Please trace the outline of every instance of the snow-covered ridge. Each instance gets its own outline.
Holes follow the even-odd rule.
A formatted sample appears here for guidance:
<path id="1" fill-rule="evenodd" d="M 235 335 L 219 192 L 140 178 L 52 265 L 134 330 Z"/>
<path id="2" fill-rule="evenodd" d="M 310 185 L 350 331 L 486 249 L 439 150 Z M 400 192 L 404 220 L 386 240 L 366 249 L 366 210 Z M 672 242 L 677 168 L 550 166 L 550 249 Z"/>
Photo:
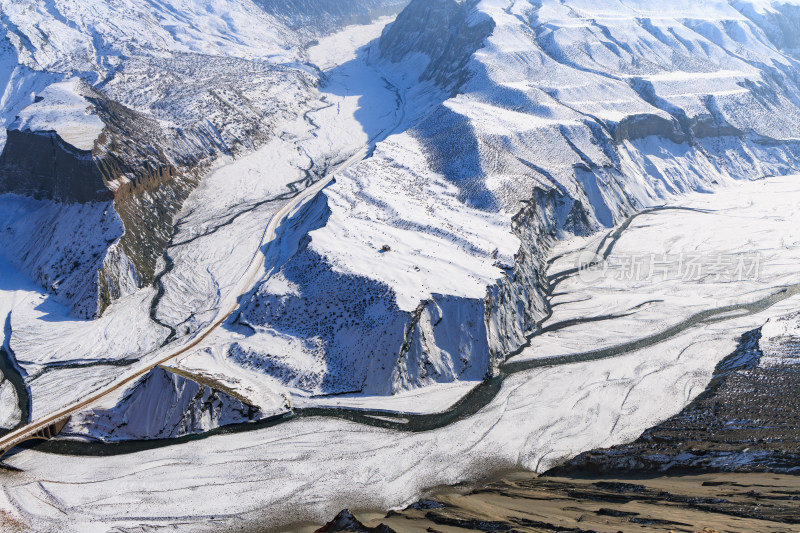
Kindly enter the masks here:
<path id="1" fill-rule="evenodd" d="M 384 57 L 394 62 L 398 62 L 412 53 L 426 58 L 427 66 L 420 76 L 420 81 L 435 79 L 436 83 L 448 89 L 455 89 L 463 82 L 467 72 L 464 67 L 476 50 L 482 47 L 485 39 L 492 33 L 495 24 L 492 18 L 475 9 L 478 0 L 445 0 L 425 3 L 415 2 L 400 14 L 394 24 L 387 28 L 380 41 L 380 50 Z"/>
<path id="2" fill-rule="evenodd" d="M 207 431 L 226 425 L 249 422 L 262 416 L 257 409 L 226 393 L 157 367 L 134 385 L 129 392 L 108 408 L 96 407 L 73 418 L 65 429 L 64 434 L 112 442 L 136 439 L 155 439 L 174 438 Z"/>
<path id="3" fill-rule="evenodd" d="M 315 220 L 307 247 L 281 271 L 294 287 L 290 296 L 267 281 L 246 307 L 241 319 L 258 332 L 248 339 L 248 361 L 261 358 L 260 369 L 280 382 L 286 372 L 272 372 L 270 342 L 291 337 L 293 358 L 333 362 L 314 382 L 339 384 L 311 392 L 391 392 L 484 375 L 520 346 L 547 314 L 545 264 L 552 240 L 611 227 L 636 211 L 727 182 L 792 172 L 799 162 L 800 96 L 795 60 L 771 41 L 757 23 L 727 2 L 637 2 L 419 1 L 412 2 L 382 36 L 379 49 L 398 71 L 416 72 L 421 84 L 434 83 L 455 94 L 418 124 L 380 144 L 371 159 L 344 174 L 325 193 L 330 211 L 322 226 Z M 380 311 L 321 321 L 334 332 L 319 337 L 301 321 L 286 325 L 276 302 L 291 302 L 294 317 L 354 304 L 361 295 L 363 287 L 371 303 L 385 289 Z M 376 335 L 376 321 L 386 330 L 376 347 L 365 354 L 353 335 L 362 328 Z M 321 283 L 322 273 L 307 282 L 287 274 L 312 267 L 333 272 L 329 281 Z M 288 384 L 293 389 L 305 367 L 297 365 Z M 370 376 L 362 372 L 366 364 L 383 370 Z"/>
<path id="4" fill-rule="evenodd" d="M 797 27 L 800 22 L 800 3 L 789 0 L 736 0 L 730 3 L 751 20 L 757 24 L 776 47 L 796 58 L 800 58 L 800 35 L 798 35 Z"/>
<path id="5" fill-rule="evenodd" d="M 94 317 L 117 298 L 154 282 L 157 262 L 172 234 L 174 217 L 200 177 L 220 158 L 240 156 L 264 144 L 273 134 L 276 125 L 304 113 L 319 81 L 319 71 L 305 63 L 303 48 L 310 40 L 250 1 L 179 1 L 166 3 L 137 0 L 91 5 L 69 0 L 0 2 L 0 147 L 5 146 L 7 126 L 14 144 L 3 157 L 0 190 L 58 201 L 108 201 L 112 194 L 124 229 L 115 239 L 102 241 L 108 252 L 99 266 L 95 259 L 68 273 L 51 271 L 47 262 L 19 265 L 50 289 L 46 279 L 83 276 L 80 285 L 97 287 L 95 293 L 80 290 L 62 298 L 78 316 Z M 381 13 L 398 3 L 375 0 L 361 17 Z M 295 6 L 294 20 L 303 25 L 303 10 L 311 6 Z M 74 258 L 61 255 L 48 262 L 72 263 Z M 99 243 L 85 243 L 88 249 Z"/>
<path id="6" fill-rule="evenodd" d="M 118 2 L 84 2 L 73 0 L 57 0 L 50 2 L 39 0 L 5 0 L 0 4 L 5 37 L 17 50 L 20 63 L 32 69 L 62 72 L 68 69 L 95 73 L 100 79 L 113 72 L 128 56 L 144 55 L 161 56 L 176 53 L 194 53 L 255 59 L 281 60 L 292 55 L 291 47 L 299 44 L 284 27 L 250 0 L 216 2 L 208 0 L 175 0 L 168 2 L 149 0 L 122 0 Z"/>

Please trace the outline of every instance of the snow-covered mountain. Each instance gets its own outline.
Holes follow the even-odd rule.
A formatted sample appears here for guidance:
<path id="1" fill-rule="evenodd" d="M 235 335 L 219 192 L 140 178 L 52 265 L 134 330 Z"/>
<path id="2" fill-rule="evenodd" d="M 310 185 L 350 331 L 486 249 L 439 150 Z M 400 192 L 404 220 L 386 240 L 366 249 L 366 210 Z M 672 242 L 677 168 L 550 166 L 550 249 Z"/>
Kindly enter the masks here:
<path id="1" fill-rule="evenodd" d="M 289 28 L 304 35 L 324 35 L 349 25 L 366 24 L 379 17 L 395 15 L 408 4 L 408 0 L 254 0 L 256 4 L 269 14 L 273 16 Z"/>
<path id="2" fill-rule="evenodd" d="M 481 382 L 522 346 L 550 312 L 545 267 L 554 241 L 611 227 L 638 210 L 729 181 L 795 171 L 800 135 L 800 80 L 791 25 L 797 6 L 740 1 L 692 3 L 489 0 L 413 0 L 371 45 L 380 25 L 345 26 L 396 12 L 407 3 L 394 0 L 170 2 L 132 0 L 85 9 L 70 0 L 2 4 L 2 123 L 8 130 L 0 163 L 4 231 L 0 237 L 8 259 L 78 317 L 97 318 L 119 301 L 108 317 L 68 326 L 97 335 L 97 348 L 82 354 L 88 341 L 72 342 L 59 356 L 65 361 L 139 360 L 172 341 L 198 334 L 213 323 L 226 299 L 241 296 L 238 308 L 222 332 L 176 365 L 241 395 L 268 415 L 285 411 L 292 402 L 315 405 L 320 397 L 342 394 L 392 396 L 431 386 Z M 298 211 L 269 244 L 260 241 L 264 223 L 300 189 L 335 173 L 336 181 Z M 19 311 L 10 316 L 11 342 L 32 370 L 51 365 L 33 340 L 45 325 Z M 256 249 L 267 259 L 243 295 L 230 293 L 247 277 Z M 105 354 L 101 343 L 123 344 L 127 334 L 141 339 L 134 349 Z M 131 320 L 140 328 L 122 333 L 115 326 Z"/>
<path id="3" fill-rule="evenodd" d="M 207 524 L 211 512 L 225 525 L 268 512 L 268 523 L 319 518 L 346 504 L 345 483 L 365 508 L 399 505 L 429 486 L 471 479 L 488 468 L 543 469 L 591 448 L 619 444 L 686 406 L 705 386 L 737 335 L 763 325 L 775 306 L 794 312 L 799 289 L 795 178 L 749 183 L 764 177 L 797 173 L 800 160 L 800 3 L 762 0 L 630 0 L 114 0 L 0 0 L 0 369 L 0 426 L 5 430 L 69 409 L 66 449 L 106 456 L 108 440 L 119 457 L 66 461 L 33 451 L 14 455 L 10 463 L 29 469 L 26 479 L 0 493 L 0 504 L 25 523 L 50 527 L 69 515 L 80 526 L 140 526 L 120 516 L 149 516 L 154 524 Z M 722 285 L 705 278 L 689 283 L 580 282 L 577 256 L 588 251 L 593 266 L 645 242 L 667 254 L 680 248 L 761 254 L 770 261 L 760 279 Z M 151 442 L 213 431 L 207 439 Z M 108 504 L 109 486 L 122 477 L 124 485 Z"/>
<path id="4" fill-rule="evenodd" d="M 355 2 L 344 12 L 330 7 L 322 13 L 294 2 L 255 4 L 249 1 L 164 3 L 136 0 L 87 8 L 83 2 L 12 1 L 0 4 L 0 147 L 9 144 L 0 161 L 0 190 L 58 202 L 107 202 L 105 208 L 93 210 L 107 217 L 111 199 L 118 217 L 116 235 L 101 235 L 92 228 L 108 226 L 103 218 L 72 219 L 67 233 L 89 237 L 82 247 L 104 249 L 88 258 L 79 251 L 64 250 L 16 263 L 82 317 L 97 317 L 113 300 L 154 283 L 158 261 L 172 236 L 174 217 L 200 177 L 217 158 L 250 152 L 270 138 L 275 123 L 303 113 L 320 73 L 306 63 L 303 48 L 311 39 L 350 21 L 346 13 L 358 14 L 361 21 L 399 9 L 399 2 Z M 32 239 L 14 241 L 15 257 L 25 257 L 51 227 L 40 224 L 20 230 Z M 290 22 L 311 27 L 315 30 L 306 35 L 287 26 Z M 70 138 L 70 131 L 80 131 L 85 138 Z"/>
<path id="5" fill-rule="evenodd" d="M 328 206 L 310 225 L 308 242 L 277 274 L 273 272 L 243 307 L 238 322 L 256 332 L 231 347 L 231 359 L 308 394 L 355 392 L 389 394 L 442 382 L 480 379 L 526 342 L 526 338 L 548 314 L 544 269 L 552 240 L 610 228 L 635 211 L 734 179 L 751 179 L 796 171 L 800 134 L 800 91 L 797 63 L 780 32 L 767 22 L 778 10 L 743 3 L 578 2 L 422 1 L 413 1 L 382 35 L 378 49 L 397 71 L 416 71 L 420 84 L 436 84 L 452 95 L 414 126 L 378 145 L 372 158 L 344 173 L 324 192 Z M 278 356 L 271 347 L 280 342 L 284 352 Z M 288 347 L 278 339 L 300 339 Z M 307 368 L 299 361 L 322 362 Z"/>

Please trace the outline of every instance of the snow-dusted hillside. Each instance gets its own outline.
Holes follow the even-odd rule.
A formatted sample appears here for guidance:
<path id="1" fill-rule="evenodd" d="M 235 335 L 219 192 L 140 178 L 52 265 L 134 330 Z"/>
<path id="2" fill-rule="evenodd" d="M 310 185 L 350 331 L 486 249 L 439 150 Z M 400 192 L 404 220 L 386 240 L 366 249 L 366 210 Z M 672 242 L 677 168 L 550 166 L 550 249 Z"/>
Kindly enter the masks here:
<path id="1" fill-rule="evenodd" d="M 194 56 L 195 69 L 202 69 L 206 66 L 199 56 L 242 58 L 273 63 L 295 59 L 298 40 L 278 22 L 249 1 L 212 2 L 188 0 L 166 3 L 144 0 L 126 0 L 114 3 L 100 2 L 88 3 L 69 0 L 49 2 L 37 0 L 4 0 L 1 5 L 0 44 L 0 87 L 3 93 L 3 113 L 8 121 L 40 92 L 48 82 L 78 75 L 94 86 L 116 78 L 118 71 L 137 58 L 170 59 L 183 56 L 187 62 Z M 180 76 L 180 72 L 154 61 L 152 66 L 164 75 Z M 129 86 L 129 95 L 134 98 L 143 95 L 142 87 Z M 152 84 L 158 80 L 142 80 Z"/>
<path id="2" fill-rule="evenodd" d="M 690 191 L 707 191 L 733 179 L 752 179 L 794 171 L 800 154 L 800 90 L 796 59 L 762 30 L 764 8 L 724 2 L 633 2 L 417 1 L 412 3 L 384 33 L 378 48 L 396 71 L 415 72 L 421 86 L 435 84 L 453 95 L 419 123 L 379 144 L 372 158 L 344 173 L 324 192 L 329 212 L 312 221 L 307 245 L 254 293 L 238 320 L 255 332 L 230 349 L 231 360 L 294 388 L 299 395 L 352 392 L 389 394 L 440 382 L 480 380 L 523 343 L 549 313 L 543 271 L 552 240 L 611 227 L 639 209 L 675 199 Z"/>
<path id="3" fill-rule="evenodd" d="M 733 350 L 737 336 L 797 306 L 797 177 L 756 181 L 797 172 L 800 161 L 800 86 L 795 3 L 755 1 L 555 0 L 126 0 L 88 3 L 71 0 L 0 0 L 0 124 L 4 130 L 0 160 L 0 320 L 3 324 L 0 428 L 8 429 L 70 407 L 69 441 L 52 449 L 101 457 L 78 459 L 24 451 L 9 460 L 31 474 L 0 491 L 0 510 L 32 526 L 51 527 L 68 516 L 75 528 L 163 524 L 214 528 L 262 518 L 271 525 L 324 517 L 346 505 L 381 506 L 407 502 L 427 486 L 473 479 L 489 470 L 519 467 L 542 470 L 589 448 L 628 441 L 654 422 L 679 411 L 705 387 L 717 362 Z M 615 279 L 586 283 L 577 268 L 583 258 L 612 269 L 643 247 L 654 255 L 699 251 L 738 255 L 757 252 L 769 262 L 760 278 L 721 285 L 710 275 L 691 282 Z M 170 439 L 263 419 L 196 442 L 118 443 L 106 448 L 103 441 Z M 678 203 L 681 210 L 648 209 Z"/>
<path id="4" fill-rule="evenodd" d="M 216 160 L 247 153 L 267 142 L 275 133 L 276 126 L 309 110 L 321 73 L 307 62 L 304 49 L 311 39 L 335 28 L 332 18 L 306 34 L 295 30 L 312 24 L 319 15 L 311 5 L 285 5 L 267 10 L 249 0 L 156 2 L 138 0 L 92 5 L 70 1 L 16 1 L 0 3 L 0 149 L 6 144 L 6 127 L 11 144 L 0 159 L 0 192 L 24 194 L 59 202 L 105 201 L 110 209 L 112 195 L 121 230 L 109 240 L 80 241 L 87 248 L 103 247 L 108 251 L 88 262 L 58 251 L 45 262 L 11 260 L 51 291 L 79 317 L 100 315 L 112 301 L 153 283 L 158 275 L 157 263 L 172 235 L 176 215 L 200 178 Z M 397 1 L 379 0 L 350 6 L 362 21 L 401 8 Z M 65 277 L 88 290 L 57 290 Z M 53 267 L 53 263 L 76 264 L 69 272 Z M 33 245 L 34 241 L 11 243 L 15 249 Z M 339 12 L 338 25 L 351 21 Z M 69 177 L 81 171 L 80 182 Z"/>
<path id="5" fill-rule="evenodd" d="M 98 407 L 74 417 L 63 431 L 64 435 L 79 436 L 111 442 L 136 439 L 166 439 L 204 432 L 226 425 L 249 422 L 262 417 L 258 409 L 246 404 L 240 399 L 164 369 L 157 367 L 138 382 L 115 404 L 106 408 Z"/>
<path id="6" fill-rule="evenodd" d="M 255 3 L 291 29 L 307 36 L 318 36 L 328 34 L 350 25 L 364 25 L 379 17 L 394 15 L 407 5 L 409 0 L 254 0 Z"/>

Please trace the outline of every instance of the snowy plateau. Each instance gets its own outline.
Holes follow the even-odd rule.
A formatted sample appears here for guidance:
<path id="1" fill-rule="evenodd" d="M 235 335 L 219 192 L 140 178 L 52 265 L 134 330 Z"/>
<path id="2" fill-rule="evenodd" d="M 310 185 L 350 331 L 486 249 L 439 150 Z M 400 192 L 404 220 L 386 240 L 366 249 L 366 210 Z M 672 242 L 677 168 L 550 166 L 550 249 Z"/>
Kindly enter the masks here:
<path id="1" fill-rule="evenodd" d="M 0 530 L 43 531 L 265 530 L 324 523 L 345 507 L 384 511 L 409 505 L 431 487 L 469 482 L 516 468 L 542 472 L 595 448 L 621 445 L 680 412 L 701 394 L 746 333 L 761 327 L 762 364 L 789 368 L 798 354 L 800 286 L 800 1 L 779 0 L 0 0 L 0 477 Z"/>

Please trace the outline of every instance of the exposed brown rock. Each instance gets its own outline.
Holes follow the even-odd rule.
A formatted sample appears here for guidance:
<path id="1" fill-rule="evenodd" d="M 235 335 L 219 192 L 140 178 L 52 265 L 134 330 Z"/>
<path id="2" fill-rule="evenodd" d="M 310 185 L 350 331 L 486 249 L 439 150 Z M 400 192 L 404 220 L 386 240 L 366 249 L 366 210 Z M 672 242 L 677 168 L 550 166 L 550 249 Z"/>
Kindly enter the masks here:
<path id="1" fill-rule="evenodd" d="M 794 475 L 724 473 L 687 476 L 659 476 L 541 477 L 528 473 L 516 473 L 476 489 L 446 488 L 432 492 L 428 497 L 399 512 L 391 512 L 379 522 L 397 532 L 444 531 L 613 533 L 635 531 L 647 532 L 730 533 L 747 531 L 769 533 L 792 531 L 800 521 L 800 486 Z M 370 522 L 365 525 L 350 514 L 354 521 L 367 528 Z"/>
<path id="2" fill-rule="evenodd" d="M 30 132 L 10 129 L 5 147 L 0 155 L 0 191 L 29 196 L 39 199 L 72 202 L 109 201 L 113 196 L 105 185 L 102 173 L 93 160 L 91 151 L 80 150 L 63 141 L 55 132 Z"/>
<path id="3" fill-rule="evenodd" d="M 314 533 L 333 533 L 346 531 L 350 532 L 367 533 L 395 533 L 394 530 L 382 524 L 375 527 L 368 527 L 363 524 L 348 510 L 343 510 L 330 522 Z"/>

